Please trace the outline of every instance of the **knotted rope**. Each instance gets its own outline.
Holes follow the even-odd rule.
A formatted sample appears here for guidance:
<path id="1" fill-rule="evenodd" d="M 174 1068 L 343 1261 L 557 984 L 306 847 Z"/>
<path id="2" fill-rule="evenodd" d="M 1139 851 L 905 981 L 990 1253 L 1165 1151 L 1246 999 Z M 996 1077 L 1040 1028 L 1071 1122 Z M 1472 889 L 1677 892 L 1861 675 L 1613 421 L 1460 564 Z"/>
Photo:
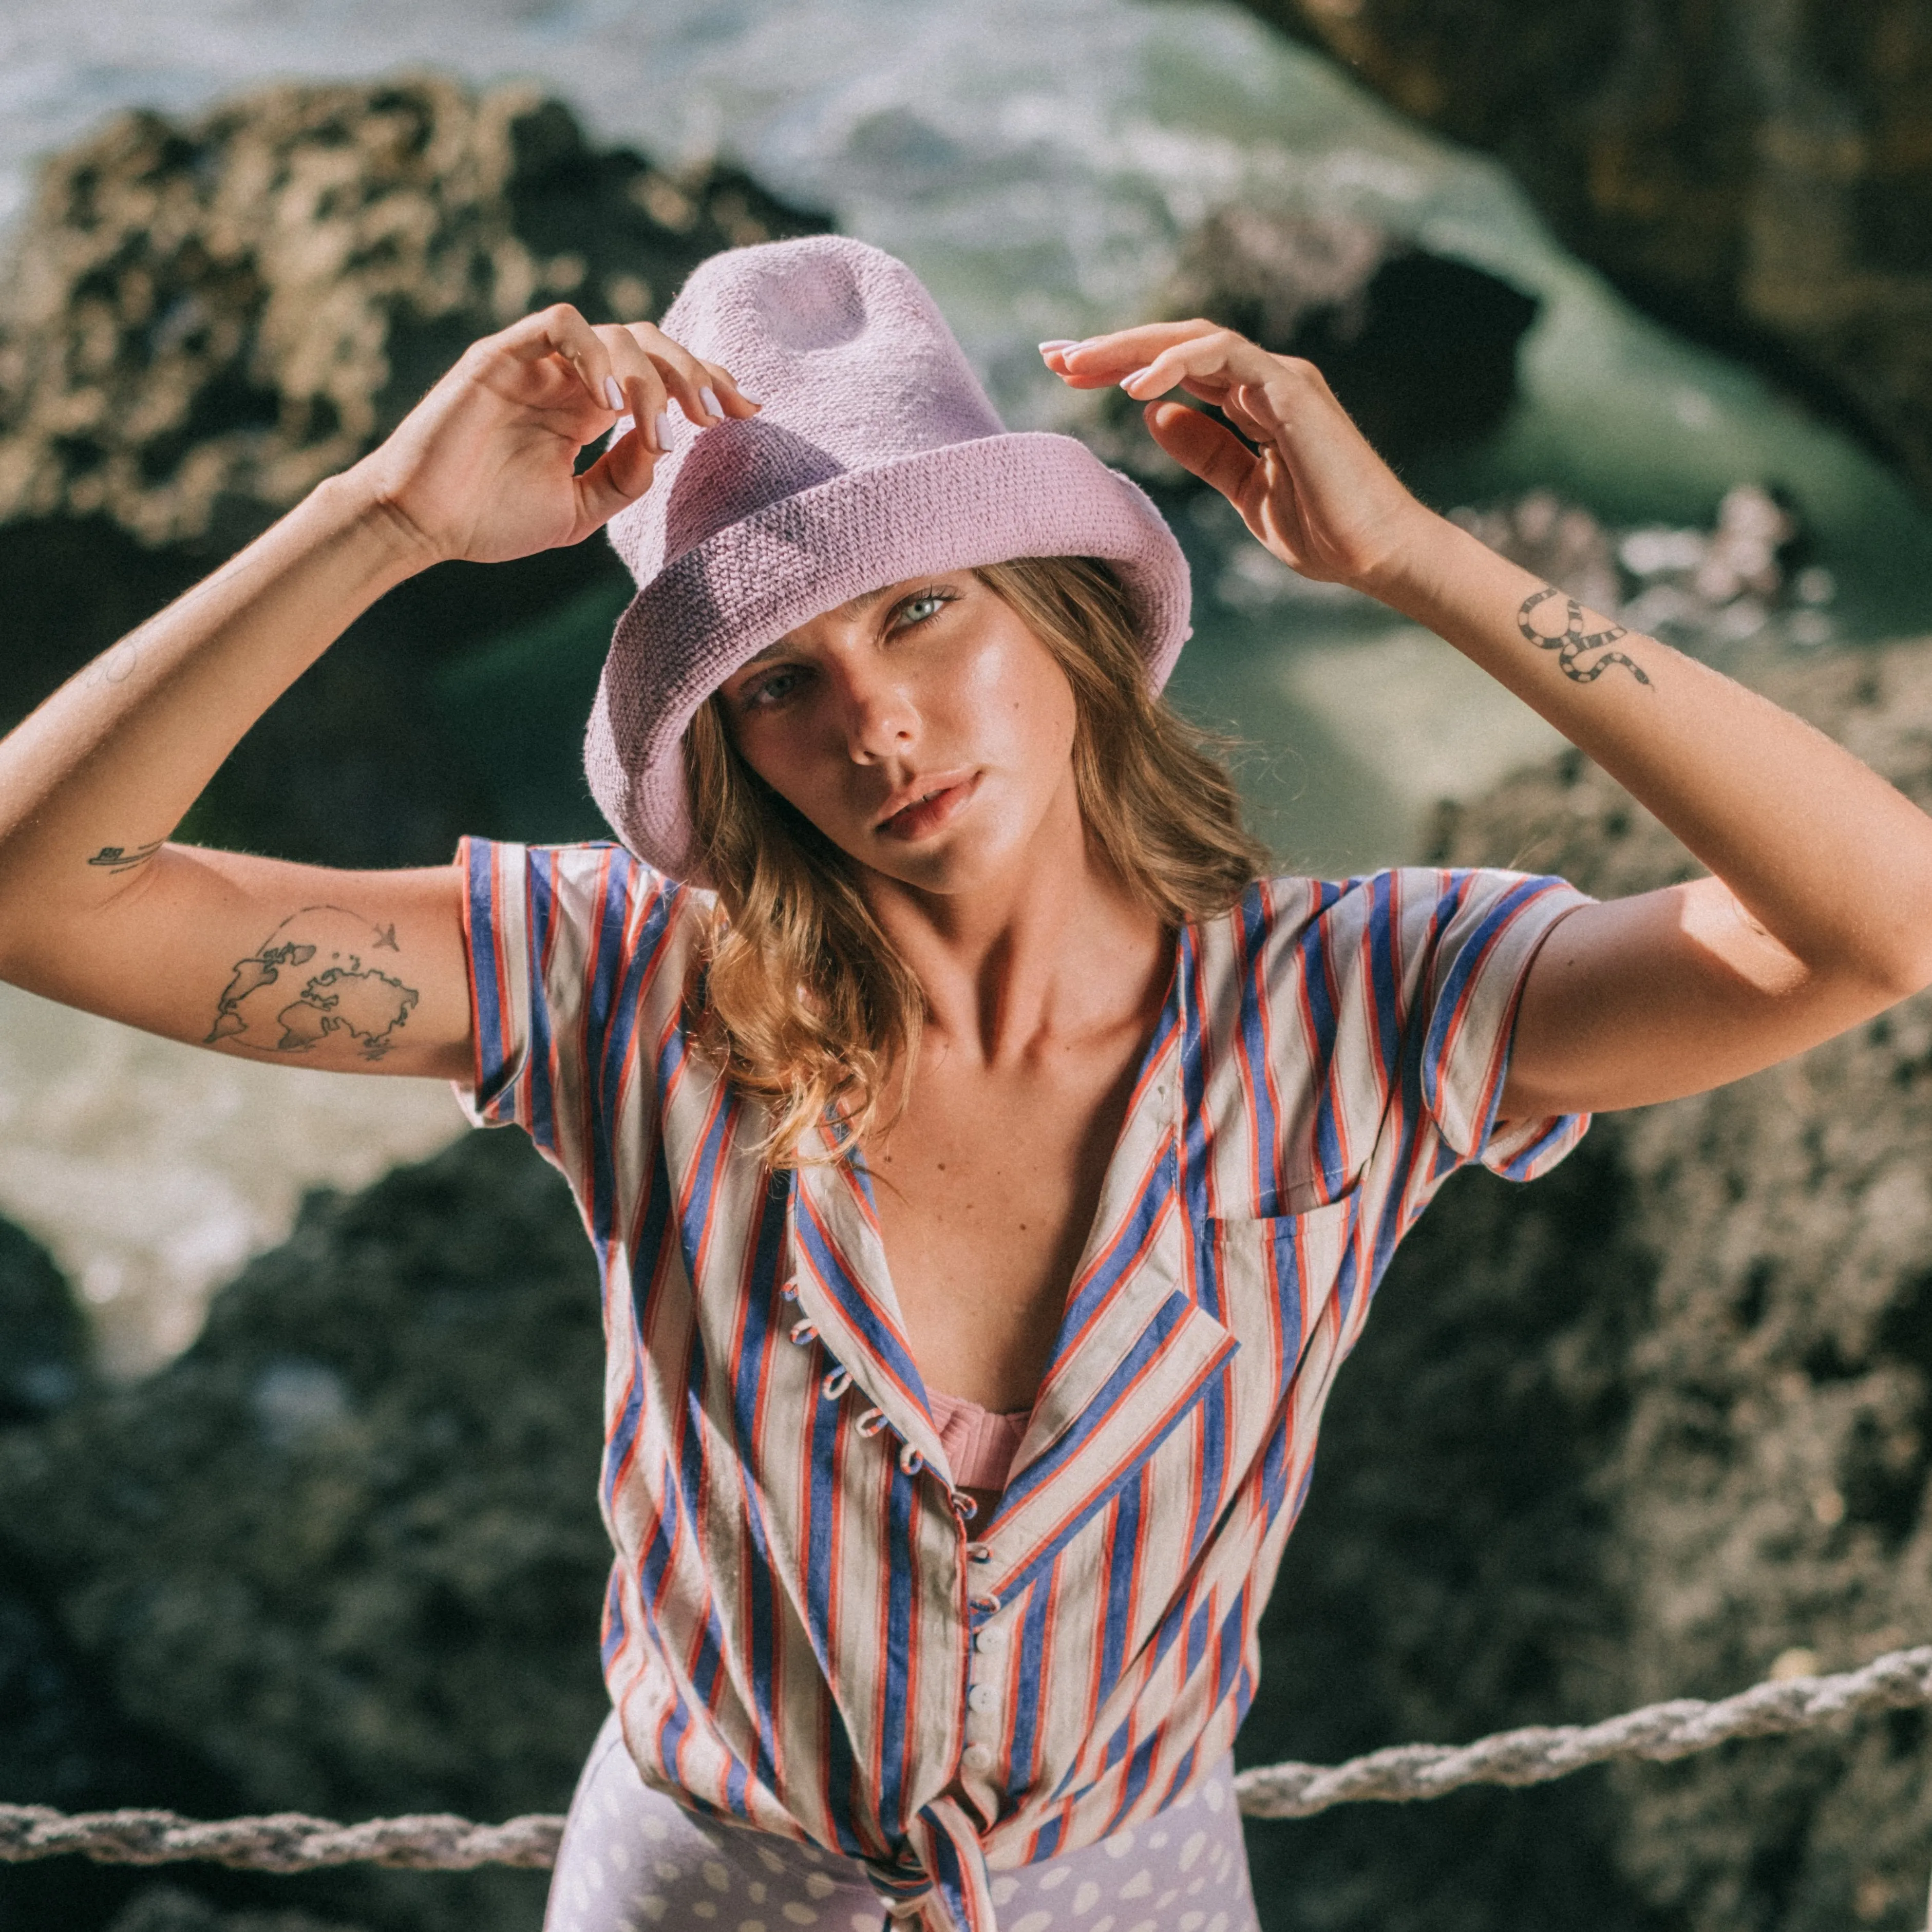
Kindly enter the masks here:
<path id="1" fill-rule="evenodd" d="M 1253 1817 L 1305 1817 L 1343 1802 L 1428 1799 L 1476 1783 L 1516 1786 L 1553 1780 L 1590 1765 L 1622 1759 L 1666 1762 L 1733 1740 L 1814 1730 L 1867 1712 L 1932 1705 L 1932 1645 L 1885 1654 L 1856 1672 L 1767 1682 L 1720 1702 L 1679 1699 L 1645 1707 L 1592 1726 L 1527 1726 L 1457 1747 L 1409 1744 L 1378 1750 L 1330 1768 L 1291 1762 L 1247 1770 L 1235 1780 L 1239 1809 Z M 490 1864 L 544 1868 L 553 1864 L 564 1820 L 557 1816 L 527 1815 L 493 1827 L 442 1814 L 376 1820 L 350 1826 L 295 1814 L 200 1822 L 163 1810 L 130 1810 L 69 1816 L 43 1807 L 0 1805 L 0 1860 L 17 1862 L 79 1853 L 101 1862 L 146 1864 L 190 1860 L 286 1874 L 354 1862 L 420 1869 L 463 1870 Z"/>

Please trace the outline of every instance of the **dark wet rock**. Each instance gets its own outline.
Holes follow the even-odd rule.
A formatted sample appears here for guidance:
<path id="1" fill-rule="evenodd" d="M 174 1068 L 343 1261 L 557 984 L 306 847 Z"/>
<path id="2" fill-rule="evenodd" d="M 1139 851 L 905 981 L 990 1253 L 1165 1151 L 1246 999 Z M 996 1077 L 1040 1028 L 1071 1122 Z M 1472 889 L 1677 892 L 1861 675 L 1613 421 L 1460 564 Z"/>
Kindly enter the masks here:
<path id="1" fill-rule="evenodd" d="M 1234 329 L 1274 352 L 1314 361 L 1376 448 L 1396 464 L 1438 449 L 1476 442 L 1498 426 L 1516 394 L 1517 347 L 1538 311 L 1537 299 L 1485 269 L 1399 242 L 1372 225 L 1349 220 L 1236 207 L 1210 215 L 1189 237 L 1174 274 L 1153 305 L 1160 318 L 1204 317 Z M 1195 482 L 1126 429 L 1138 406 L 1109 397 L 1102 408 L 1108 454 L 1184 493 Z"/>
<path id="2" fill-rule="evenodd" d="M 1309 1502 L 1292 1538 L 1264 1624 L 1263 1685 L 1240 1737 L 1241 1762 L 1328 1762 L 1411 1739 L 1456 1742 L 1518 1724 L 1568 1721 L 1620 1708 L 1627 1629 L 1610 1512 L 1598 1480 L 1626 1429 L 1630 1354 L 1648 1326 L 1654 1260 L 1630 1238 L 1630 1187 L 1613 1148 L 1598 1138 L 1527 1190 L 1478 1172 L 1454 1178 L 1397 1252 L 1360 1347 L 1330 1405 Z M 1662 1932 L 1665 1927 L 1614 1862 L 1620 1812 L 1600 1773 L 1528 1791 L 1474 1791 L 1418 1805 L 1346 1807 L 1307 1822 L 1253 1822 L 1246 1830 L 1257 1892 L 1271 1932 L 1320 1927 L 1360 1932 Z"/>
<path id="3" fill-rule="evenodd" d="M 301 1911 L 248 1908 L 226 1912 L 192 1892 L 172 1884 L 149 1885 L 114 1920 L 108 1932 L 359 1932 L 359 1929 L 334 1920 L 326 1921 Z"/>
<path id="4" fill-rule="evenodd" d="M 46 1415 L 63 1406 L 80 1393 L 89 1373 L 92 1349 L 86 1318 L 46 1250 L 14 1224 L 0 1220 L 0 1426 Z"/>
<path id="5" fill-rule="evenodd" d="M 0 1534 L 0 1802 L 40 1804 L 70 1810 L 167 1802 L 220 1810 L 229 1794 L 191 1753 L 146 1731 L 120 1706 L 94 1660 L 80 1649 L 63 1624 L 52 1580 L 22 1541 Z M 92 1394 L 87 1329 L 83 1314 L 46 1252 L 12 1224 L 0 1221 L 0 1444 L 10 1441 L 26 1455 L 50 1418 Z M 141 1874 L 70 1859 L 0 1867 L 0 1932 L 38 1932 L 58 1924 L 66 1932 L 91 1932 L 140 1886 Z"/>
<path id="6" fill-rule="evenodd" d="M 568 299 L 595 322 L 658 316 L 694 265 L 718 248 L 825 227 L 725 166 L 674 175 L 630 150 L 595 148 L 564 106 L 521 87 L 476 93 L 429 76 L 382 82 L 268 88 L 188 120 L 126 113 L 49 164 L 0 281 L 0 586 L 12 640 L 0 666 L 0 727 L 382 436 L 470 341 L 548 302 Z M 439 862 L 462 830 L 551 838 L 591 832 L 598 824 L 568 749 L 532 819 L 502 814 L 490 744 L 440 702 L 438 673 L 488 640 L 548 622 L 588 594 L 600 614 L 627 580 L 602 539 L 508 565 L 440 566 L 386 598 L 276 705 L 218 775 L 188 826 L 188 836 L 351 867 Z"/>
<path id="7" fill-rule="evenodd" d="M 94 1673 L 90 1687 L 133 1725 L 210 1768 L 228 1812 L 299 1810 L 344 1818 L 442 1810 L 488 1820 L 562 1808 L 605 1708 L 596 1645 L 608 1546 L 596 1510 L 602 1348 L 594 1262 L 568 1193 L 520 1135 L 478 1135 L 347 1201 L 316 1196 L 287 1244 L 254 1263 L 216 1301 L 202 1340 L 171 1366 L 134 1388 L 91 1393 L 40 1426 L 0 1438 L 0 1528 L 34 1567 L 62 1642 Z M 397 1932 L 522 1932 L 540 1917 L 541 1874 L 425 1874 L 358 1871 L 255 1882 L 247 1897 Z"/>
<path id="8" fill-rule="evenodd" d="M 1587 1720 L 1665 1696 L 1723 1695 L 1778 1671 L 1840 1670 L 1928 1637 L 1932 1590 L 1932 1000 L 1922 995 L 1838 1042 L 1718 1093 L 1600 1121 L 1568 1168 L 1526 1190 L 1470 1174 L 1454 1180 L 1396 1258 L 1358 1356 L 1341 1381 L 1311 1501 L 1269 1614 L 1268 1677 L 1244 1754 L 1318 1756 L 1415 1737 L 1450 1741 L 1519 1721 Z M 1284 1903 L 1276 1924 L 1520 1932 L 1574 1924 L 1798 1932 L 1922 1924 L 1932 1794 L 1921 1713 L 1736 1748 L 1663 1767 L 1622 1767 L 1540 1792 L 1474 1794 L 1435 1804 L 1254 1828 L 1252 1840 Z M 1441 817 L 1438 856 L 1558 872 L 1605 896 L 1695 874 L 1688 855 L 1600 772 L 1574 754 Z M 1924 805 L 1932 804 L 1932 645 L 1915 644 L 1782 670 L 1765 688 L 1838 736 Z"/>
<path id="9" fill-rule="evenodd" d="M 1234 208 L 1211 218 L 1191 237 L 1161 308 L 1168 315 L 1206 314 L 1271 350 L 1315 361 L 1376 448 L 1397 464 L 1436 448 L 1477 441 L 1498 425 L 1515 395 L 1517 346 L 1538 312 L 1536 298 L 1476 266 L 1396 242 L 1372 226 L 1345 220 Z"/>
<path id="10" fill-rule="evenodd" d="M 1528 0 L 1247 0 L 1262 16 L 1331 51 L 1393 104 L 1432 127 L 1498 154 L 1523 183 L 1564 242 L 1664 320 L 1761 362 L 1825 400 L 1929 491 L 1932 473 L 1932 154 L 1922 137 L 1932 107 L 1932 18 L 1916 0 L 1874 0 L 1854 8 L 1820 0 L 1772 7 L 1753 0 L 1615 0 L 1615 4 L 1555 5 Z"/>
<path id="11" fill-rule="evenodd" d="M 0 1800 L 23 1802 L 41 1792 L 38 1802 L 65 1805 L 98 1784 L 104 1754 L 101 1712 L 89 1706 L 76 1666 L 25 1552 L 0 1540 Z M 79 1396 L 87 1382 L 90 1354 L 85 1316 L 52 1259 L 39 1244 L 11 1223 L 0 1221 L 0 1440 L 22 1425 L 42 1420 Z"/>

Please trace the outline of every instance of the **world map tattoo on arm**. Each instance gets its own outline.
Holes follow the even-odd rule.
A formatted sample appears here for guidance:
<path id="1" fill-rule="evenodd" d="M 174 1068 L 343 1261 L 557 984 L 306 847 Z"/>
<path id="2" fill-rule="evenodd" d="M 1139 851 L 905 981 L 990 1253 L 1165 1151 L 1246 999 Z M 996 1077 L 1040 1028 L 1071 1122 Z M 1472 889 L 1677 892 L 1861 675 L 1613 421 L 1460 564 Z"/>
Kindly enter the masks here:
<path id="1" fill-rule="evenodd" d="M 364 955 L 380 950 L 400 953 L 393 924 L 379 927 L 343 908 L 320 905 L 304 908 L 283 922 L 250 956 L 236 962 L 203 1044 L 212 1046 L 232 1040 L 270 1052 L 303 1054 L 327 1043 L 352 1051 L 366 1061 L 383 1058 L 418 1002 L 418 993 L 397 977 L 365 964 Z"/>
<path id="2" fill-rule="evenodd" d="M 1525 599 L 1517 613 L 1518 628 L 1524 639 L 1539 649 L 1558 652 L 1558 667 L 1565 676 L 1578 683 L 1591 683 L 1614 665 L 1628 668 L 1640 685 L 1649 686 L 1652 680 L 1627 653 L 1605 648 L 1629 634 L 1625 628 L 1612 623 L 1595 632 L 1585 632 L 1583 609 L 1577 600 L 1551 586 L 1544 586 Z M 1565 606 L 1565 627 L 1561 633 L 1550 635 L 1533 622 L 1534 614 L 1552 600 L 1561 599 Z M 1580 662 L 1586 653 L 1601 650 L 1604 653 L 1587 665 Z"/>

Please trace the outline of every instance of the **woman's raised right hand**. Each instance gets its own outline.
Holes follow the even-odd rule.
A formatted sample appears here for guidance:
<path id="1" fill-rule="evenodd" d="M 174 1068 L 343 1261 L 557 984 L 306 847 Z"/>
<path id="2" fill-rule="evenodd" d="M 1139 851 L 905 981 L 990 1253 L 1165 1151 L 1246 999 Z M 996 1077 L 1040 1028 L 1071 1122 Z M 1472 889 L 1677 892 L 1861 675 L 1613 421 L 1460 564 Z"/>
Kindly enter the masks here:
<path id="1" fill-rule="evenodd" d="M 649 488 L 662 449 L 672 401 L 700 428 L 758 411 L 722 366 L 702 362 L 649 322 L 592 326 L 574 307 L 558 304 L 473 344 L 380 446 L 350 472 L 430 561 L 503 561 L 580 542 Z M 628 414 L 634 426 L 580 474 L 575 469 L 580 451 Z"/>

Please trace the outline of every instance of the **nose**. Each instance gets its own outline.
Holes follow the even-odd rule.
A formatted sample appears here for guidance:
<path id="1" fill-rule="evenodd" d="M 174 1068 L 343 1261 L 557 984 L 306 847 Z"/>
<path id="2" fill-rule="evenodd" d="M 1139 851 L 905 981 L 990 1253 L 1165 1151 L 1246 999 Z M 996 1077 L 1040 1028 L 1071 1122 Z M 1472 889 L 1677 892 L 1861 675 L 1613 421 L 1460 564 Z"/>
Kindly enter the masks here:
<path id="1" fill-rule="evenodd" d="M 905 686 L 878 657 L 869 654 L 856 662 L 848 661 L 842 668 L 847 750 L 854 763 L 866 765 L 904 754 L 915 741 L 918 722 L 916 708 Z"/>

